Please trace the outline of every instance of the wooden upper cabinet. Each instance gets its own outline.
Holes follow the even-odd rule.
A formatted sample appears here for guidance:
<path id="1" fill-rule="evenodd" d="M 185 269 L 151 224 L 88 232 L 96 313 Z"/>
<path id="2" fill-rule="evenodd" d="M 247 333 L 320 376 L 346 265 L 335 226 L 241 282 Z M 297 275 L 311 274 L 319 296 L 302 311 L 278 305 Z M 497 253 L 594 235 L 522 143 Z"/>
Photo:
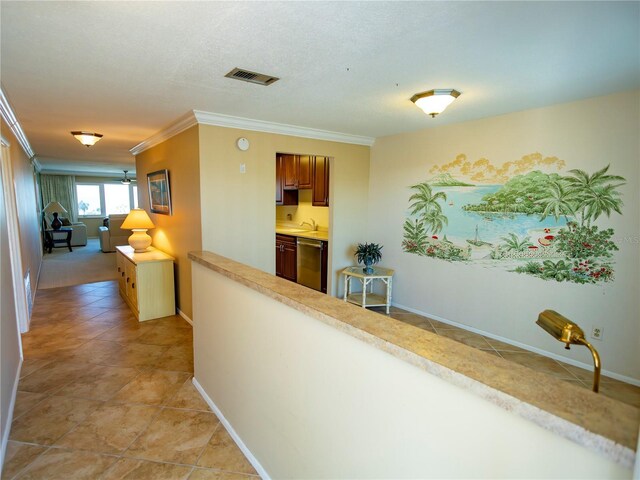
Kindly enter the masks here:
<path id="1" fill-rule="evenodd" d="M 285 190 L 284 188 L 285 178 L 285 155 L 278 154 L 276 157 L 276 205 L 298 205 L 298 193 L 297 189 L 292 190 L 290 189 Z"/>
<path id="2" fill-rule="evenodd" d="M 283 164 L 283 190 L 291 190 L 298 189 L 298 179 L 299 161 L 299 157 L 295 155 L 291 155 L 283 154 L 281 156 Z"/>
<path id="3" fill-rule="evenodd" d="M 314 206 L 329 206 L 329 159 L 325 157 L 315 156 L 313 163 L 313 181 L 312 204 Z"/>
<path id="4" fill-rule="evenodd" d="M 306 155 L 298 156 L 298 189 L 309 189 L 313 188 L 313 178 L 312 169 L 313 157 Z"/>
<path id="5" fill-rule="evenodd" d="M 313 187 L 312 174 L 312 157 L 307 155 L 296 155 L 282 154 L 283 169 L 284 173 L 283 178 L 283 190 L 306 189 L 310 189 Z"/>

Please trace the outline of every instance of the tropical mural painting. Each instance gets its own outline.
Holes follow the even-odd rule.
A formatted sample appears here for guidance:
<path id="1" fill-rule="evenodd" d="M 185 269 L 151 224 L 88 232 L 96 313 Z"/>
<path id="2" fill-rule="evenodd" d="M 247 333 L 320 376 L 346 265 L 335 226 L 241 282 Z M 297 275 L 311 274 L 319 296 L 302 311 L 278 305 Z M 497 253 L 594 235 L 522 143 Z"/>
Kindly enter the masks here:
<path id="1" fill-rule="evenodd" d="M 430 171 L 431 178 L 410 187 L 409 208 L 405 222 L 402 246 L 404 252 L 450 261 L 477 262 L 492 266 L 500 266 L 514 272 L 535 276 L 545 280 L 566 281 L 585 284 L 612 281 L 614 277 L 613 254 L 618 248 L 613 241 L 614 229 L 600 229 L 596 223 L 600 218 L 622 213 L 622 202 L 619 187 L 626 183 L 623 177 L 612 174 L 608 165 L 592 173 L 577 168 L 561 173 L 565 166 L 564 160 L 535 153 L 497 166 L 485 158 L 472 162 L 463 153 L 450 163 L 434 166 Z"/>

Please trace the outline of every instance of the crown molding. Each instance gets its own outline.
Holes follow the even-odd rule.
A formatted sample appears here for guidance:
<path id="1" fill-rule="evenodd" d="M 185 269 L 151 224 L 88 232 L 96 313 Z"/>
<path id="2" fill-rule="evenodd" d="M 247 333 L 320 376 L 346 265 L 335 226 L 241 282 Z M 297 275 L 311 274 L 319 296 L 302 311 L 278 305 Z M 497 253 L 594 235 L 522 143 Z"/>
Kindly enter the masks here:
<path id="1" fill-rule="evenodd" d="M 371 137 L 361 136 L 291 125 L 231 116 L 195 110 L 193 112 L 199 124 L 242 129 L 246 130 L 286 135 L 307 138 L 359 145 L 372 146 L 375 140 Z"/>
<path id="2" fill-rule="evenodd" d="M 145 140 L 136 145 L 128 151 L 133 155 L 137 155 L 148 149 L 153 147 L 184 131 L 198 123 L 193 111 L 190 111 L 171 124 Z"/>
<path id="3" fill-rule="evenodd" d="M 36 171 L 37 172 L 41 172 L 42 170 L 42 166 L 37 157 L 34 156 L 31 160 L 32 164 Z"/>
<path id="4" fill-rule="evenodd" d="M 174 123 L 130 149 L 130 153 L 137 155 L 150 148 L 178 134 L 194 125 L 198 124 L 240 129 L 244 130 L 278 134 L 306 138 L 367 146 L 372 146 L 376 138 L 309 128 L 232 116 L 194 110 L 181 117 Z"/>
<path id="5" fill-rule="evenodd" d="M 34 153 L 24 132 L 18 121 L 1 85 L 0 86 L 0 114 L 22 147 L 29 159 L 34 158 Z"/>

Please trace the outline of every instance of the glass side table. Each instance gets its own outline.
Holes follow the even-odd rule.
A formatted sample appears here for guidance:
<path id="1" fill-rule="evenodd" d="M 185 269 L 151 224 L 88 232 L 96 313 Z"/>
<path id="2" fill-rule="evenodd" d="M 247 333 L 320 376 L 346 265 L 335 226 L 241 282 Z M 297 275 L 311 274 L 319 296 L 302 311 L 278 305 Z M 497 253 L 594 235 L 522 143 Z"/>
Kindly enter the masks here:
<path id="1" fill-rule="evenodd" d="M 356 304 L 364 308 L 378 306 L 385 306 L 387 315 L 389 313 L 392 294 L 392 277 L 395 270 L 379 267 L 373 267 L 373 274 L 365 274 L 362 266 L 353 266 L 345 268 L 341 273 L 344 275 L 344 301 Z M 375 280 L 381 280 L 386 286 L 386 290 L 384 295 L 373 293 L 373 285 Z M 362 286 L 362 292 L 351 293 L 351 283 L 354 278 L 361 282 Z"/>

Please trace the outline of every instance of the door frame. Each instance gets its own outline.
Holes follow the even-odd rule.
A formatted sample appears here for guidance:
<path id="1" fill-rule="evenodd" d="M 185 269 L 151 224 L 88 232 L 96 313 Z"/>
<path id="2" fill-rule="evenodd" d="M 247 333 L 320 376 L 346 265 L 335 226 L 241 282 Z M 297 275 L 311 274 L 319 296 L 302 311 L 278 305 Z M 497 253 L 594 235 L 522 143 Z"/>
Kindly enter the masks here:
<path id="1" fill-rule="evenodd" d="M 17 323 L 19 332 L 24 333 L 28 331 L 29 325 L 28 303 L 25 285 L 22 276 L 23 268 L 22 263 L 19 232 L 19 224 L 14 181 L 10 155 L 10 144 L 4 136 L 0 136 L 2 177 L 7 223 L 9 242 L 10 259 L 15 299 Z M 21 342 L 19 338 L 20 345 L 21 359 L 23 356 Z"/>

